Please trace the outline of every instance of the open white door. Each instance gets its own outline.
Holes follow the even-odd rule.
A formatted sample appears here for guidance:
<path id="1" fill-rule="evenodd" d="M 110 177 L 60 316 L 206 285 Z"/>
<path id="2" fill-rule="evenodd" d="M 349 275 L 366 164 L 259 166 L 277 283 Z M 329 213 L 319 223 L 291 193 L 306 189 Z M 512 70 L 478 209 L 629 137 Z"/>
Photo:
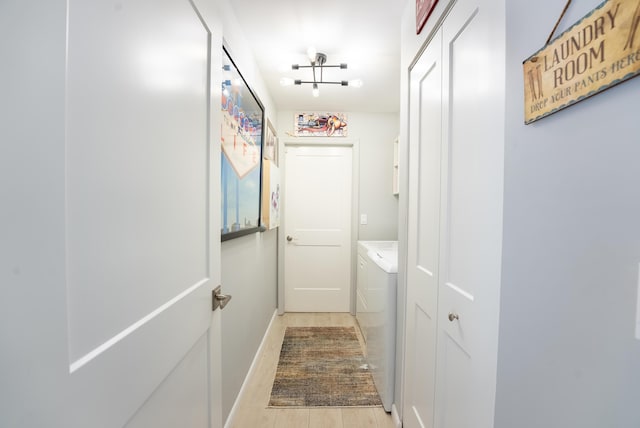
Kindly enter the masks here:
<path id="1" fill-rule="evenodd" d="M 10 34 L 13 45 L 3 45 L 2 112 L 9 114 L 9 126 L 0 128 L 2 147 L 0 178 L 3 189 L 2 244 L 2 327 L 0 427 L 220 427 L 219 311 L 211 312 L 211 291 L 220 282 L 219 208 L 219 141 L 216 137 L 217 85 L 211 83 L 221 65 L 220 43 L 212 44 L 212 33 L 203 12 L 188 1 L 93 2 L 80 0 L 28 3 L 10 0 L 0 5 L 0 28 Z"/>
<path id="2" fill-rule="evenodd" d="M 350 308 L 351 284 L 352 147 L 290 146 L 285 149 L 285 183 L 284 216 L 286 235 L 284 254 L 285 312 L 348 312 Z"/>

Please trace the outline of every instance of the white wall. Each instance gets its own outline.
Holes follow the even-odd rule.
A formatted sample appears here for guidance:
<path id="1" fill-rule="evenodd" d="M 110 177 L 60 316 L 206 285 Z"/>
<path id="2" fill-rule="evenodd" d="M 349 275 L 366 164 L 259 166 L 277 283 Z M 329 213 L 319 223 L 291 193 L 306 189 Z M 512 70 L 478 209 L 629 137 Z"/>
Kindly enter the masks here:
<path id="1" fill-rule="evenodd" d="M 526 1 L 507 1 L 507 108 L 503 273 L 500 322 L 499 366 L 495 428 L 552 428 L 569 427 L 592 428 L 637 428 L 640 424 L 640 342 L 634 338 L 636 291 L 640 258 L 640 138 L 638 134 L 638 99 L 640 79 L 633 79 L 528 126 L 523 125 L 523 88 L 522 61 L 543 45 L 563 6 L 555 0 Z M 571 5 L 558 33 L 569 27 L 597 5 L 601 0 L 580 0 Z"/>
<path id="2" fill-rule="evenodd" d="M 235 401 L 276 307 L 277 286 L 277 229 L 266 232 L 253 234 L 223 242 L 222 247 L 222 283 L 224 292 L 233 296 L 231 302 L 224 309 L 222 315 L 222 376 L 223 398 L 222 402 L 224 418 L 226 419 Z"/>
<path id="3" fill-rule="evenodd" d="M 261 233 L 254 234 L 222 242 L 222 283 L 223 293 L 233 295 L 232 302 L 222 311 L 222 403 L 224 419 L 228 417 L 276 307 L 277 285 L 277 229 Z M 237 67 L 251 88 L 265 107 L 265 113 L 276 127 L 275 108 L 257 67 L 243 32 L 239 27 L 228 0 L 218 0 L 222 14 L 223 38 Z"/>
<path id="4" fill-rule="evenodd" d="M 0 183 L 0 285 L 2 292 L 0 303 L 0 337 L 2 341 L 0 356 L 0 426 L 70 426 L 68 401 L 71 394 L 66 384 L 68 363 L 67 343 L 57 340 L 59 332 L 67 330 L 65 259 L 65 207 L 64 203 L 65 145 L 65 86 L 66 8 L 63 2 L 35 2 L 26 7 L 22 1 L 3 1 L 0 5 L 0 50 L 4 62 L 0 69 Z M 34 313 L 46 314 L 47 322 L 43 323 Z"/>
<path id="5" fill-rule="evenodd" d="M 397 138 L 399 130 L 399 117 L 397 113 L 349 113 L 349 135 L 359 139 L 359 214 L 367 214 L 367 225 L 359 225 L 358 234 L 358 240 L 397 240 L 398 211 L 398 196 L 392 195 L 393 151 L 393 142 Z"/>

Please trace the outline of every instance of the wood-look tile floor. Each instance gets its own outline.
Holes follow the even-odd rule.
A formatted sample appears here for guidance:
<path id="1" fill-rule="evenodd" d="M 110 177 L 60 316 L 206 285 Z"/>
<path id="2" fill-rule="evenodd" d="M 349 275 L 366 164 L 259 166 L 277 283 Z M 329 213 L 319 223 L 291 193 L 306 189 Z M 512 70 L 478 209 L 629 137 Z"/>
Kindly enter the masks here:
<path id="1" fill-rule="evenodd" d="M 382 407 L 368 408 L 336 408 L 284 409 L 268 408 L 271 388 L 275 375 L 280 351 L 286 326 L 354 326 L 358 334 L 362 346 L 362 338 L 354 317 L 346 313 L 288 313 L 281 316 L 276 316 L 263 346 L 262 353 L 258 357 L 255 373 L 247 382 L 244 393 L 237 404 L 234 419 L 227 425 L 232 428 L 393 428 L 391 415 L 386 413 Z"/>

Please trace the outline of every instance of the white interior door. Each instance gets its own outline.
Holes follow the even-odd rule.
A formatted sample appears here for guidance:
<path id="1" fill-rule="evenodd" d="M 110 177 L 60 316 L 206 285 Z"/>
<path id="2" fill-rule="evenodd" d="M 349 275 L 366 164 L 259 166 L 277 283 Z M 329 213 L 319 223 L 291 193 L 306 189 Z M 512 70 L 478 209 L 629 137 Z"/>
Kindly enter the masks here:
<path id="1" fill-rule="evenodd" d="M 495 10 L 495 3 L 482 0 L 458 0 L 444 21 L 438 35 L 432 40 L 411 73 L 410 130 L 411 181 L 416 183 L 409 194 L 409 233 L 406 332 L 405 427 L 463 428 L 492 428 L 495 394 L 501 257 L 504 103 L 504 39 L 502 14 Z"/>
<path id="2" fill-rule="evenodd" d="M 285 150 L 285 170 L 284 207 L 285 236 L 284 264 L 285 312 L 346 312 L 350 311 L 351 278 L 352 166 L 352 147 L 289 146 Z"/>
<path id="3" fill-rule="evenodd" d="M 3 303 L 2 402 L 0 425 L 10 427 L 219 427 L 219 328 L 220 311 L 211 312 L 211 291 L 220 281 L 219 220 L 218 197 L 219 179 L 218 140 L 211 136 L 211 106 L 218 106 L 211 93 L 211 62 L 222 62 L 202 13 L 189 1 L 71 2 L 40 2 L 36 14 L 33 5 L 3 4 L 1 14 L 8 13 L 14 42 L 23 50 L 37 46 L 43 57 L 41 62 L 29 63 L 23 51 L 12 56 L 12 85 L 44 89 L 42 93 L 10 91 L 19 113 L 1 139 L 10 143 L 13 166 L 2 170 L 2 182 L 15 183 L 8 193 L 12 208 L 1 226 L 14 231 L 5 240 L 15 275 L 2 279 L 8 291 Z M 39 39 L 41 30 L 52 39 Z"/>
<path id="4" fill-rule="evenodd" d="M 482 0 L 462 0 L 457 3 L 443 25 L 443 80 L 445 113 L 442 155 L 441 187 L 442 191 L 441 218 L 438 341 L 436 407 L 436 428 L 492 428 L 495 401 L 501 261 L 504 129 L 504 31 L 503 13 L 498 11 L 494 2 Z"/>
<path id="5" fill-rule="evenodd" d="M 442 91 L 441 36 L 438 32 L 412 70 L 410 80 L 410 127 L 409 170 L 408 251 L 405 370 L 404 387 L 404 423 L 406 427 L 433 427 L 436 362 L 436 340 L 437 336 L 440 212 L 440 173 L 442 129 Z"/>

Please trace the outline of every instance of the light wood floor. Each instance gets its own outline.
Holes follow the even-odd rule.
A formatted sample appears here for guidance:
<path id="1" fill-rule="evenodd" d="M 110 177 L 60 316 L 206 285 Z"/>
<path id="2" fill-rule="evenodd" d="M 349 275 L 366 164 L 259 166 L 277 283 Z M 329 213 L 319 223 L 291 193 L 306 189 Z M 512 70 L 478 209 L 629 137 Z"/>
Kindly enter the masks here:
<path id="1" fill-rule="evenodd" d="M 266 339 L 253 376 L 247 382 L 244 393 L 236 408 L 234 420 L 227 425 L 233 428 L 393 428 L 392 418 L 381 407 L 371 408 L 345 408 L 281 409 L 267 408 L 272 385 L 275 375 L 281 346 L 286 326 L 355 326 L 359 336 L 360 332 L 354 317 L 349 314 L 331 313 L 289 313 L 282 316 L 276 316 Z M 363 339 L 359 337 L 361 344 Z"/>

